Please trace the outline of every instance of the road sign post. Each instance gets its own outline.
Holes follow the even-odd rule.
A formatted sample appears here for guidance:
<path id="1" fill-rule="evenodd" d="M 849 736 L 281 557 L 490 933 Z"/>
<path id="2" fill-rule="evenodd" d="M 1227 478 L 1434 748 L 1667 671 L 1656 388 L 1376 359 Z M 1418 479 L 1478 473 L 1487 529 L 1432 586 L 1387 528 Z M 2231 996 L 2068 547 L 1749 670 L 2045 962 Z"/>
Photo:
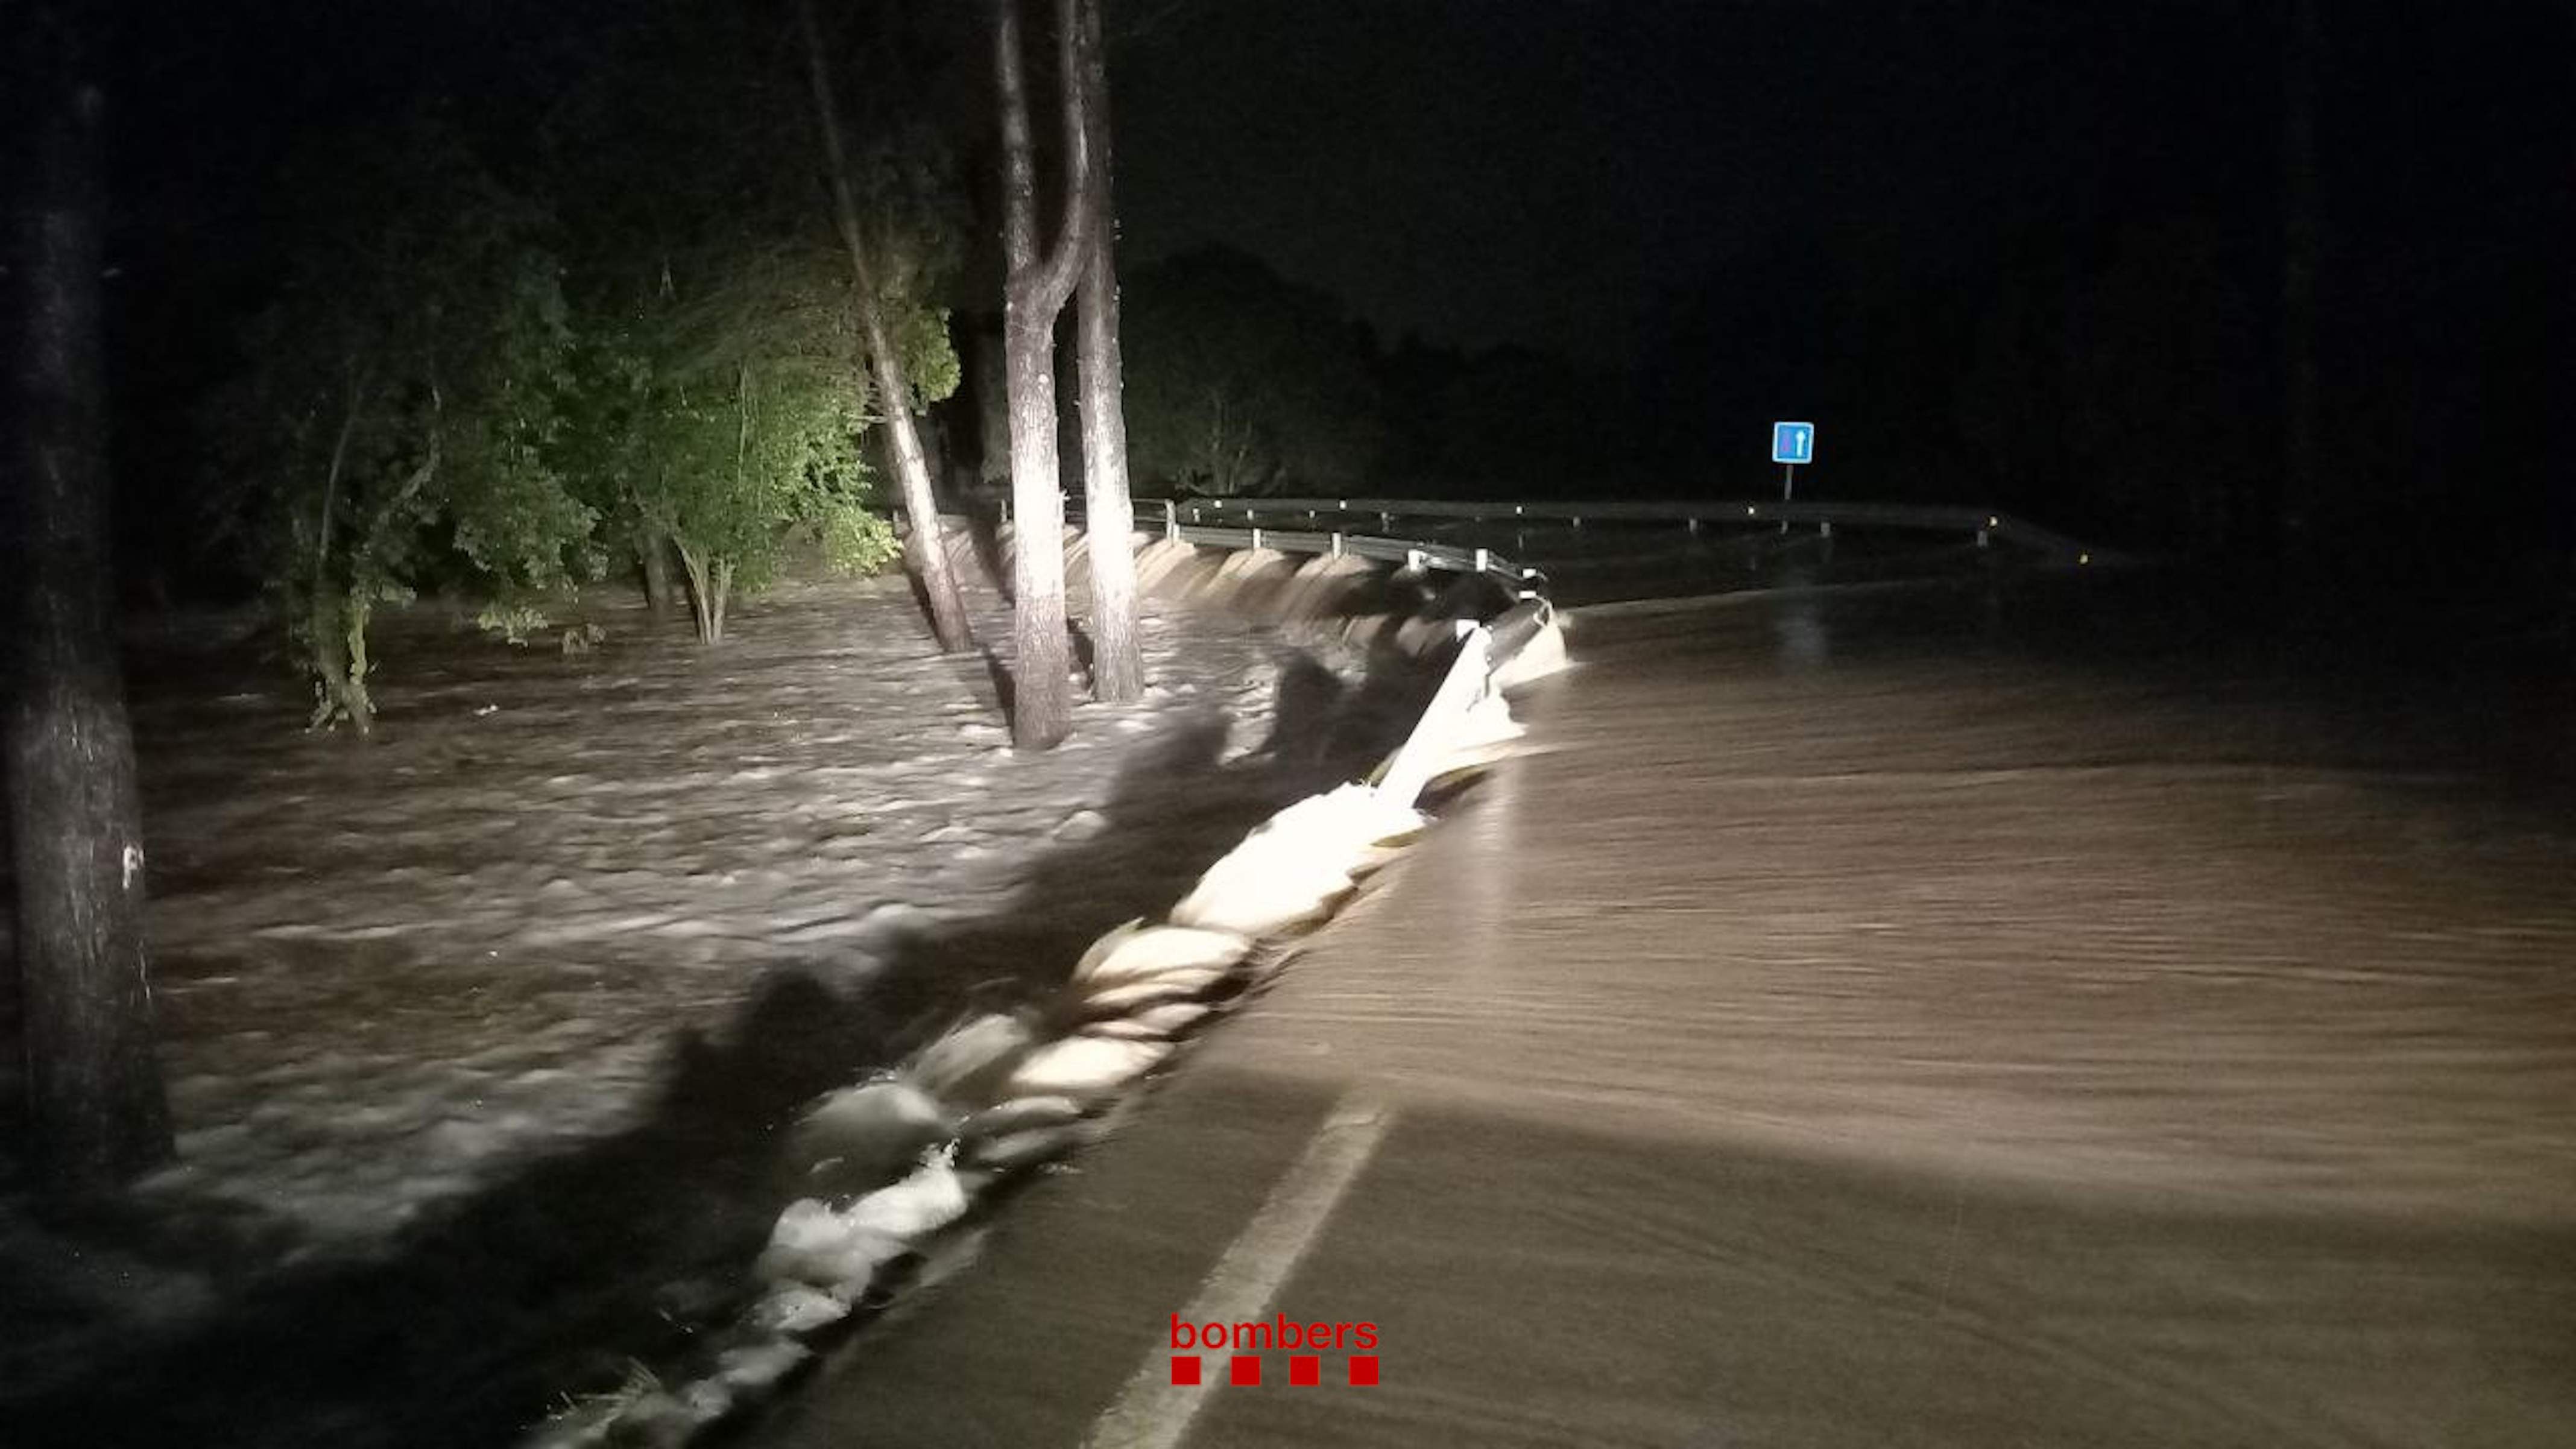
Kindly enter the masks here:
<path id="1" fill-rule="evenodd" d="M 1780 421 L 1774 423 L 1772 441 L 1772 460 L 1784 467 L 1782 501 L 1784 505 L 1793 501 L 1796 467 L 1813 462 L 1815 443 L 1815 426 L 1812 422 Z M 1785 516 L 1781 523 L 1781 532 L 1786 533 L 1790 526 Z"/>

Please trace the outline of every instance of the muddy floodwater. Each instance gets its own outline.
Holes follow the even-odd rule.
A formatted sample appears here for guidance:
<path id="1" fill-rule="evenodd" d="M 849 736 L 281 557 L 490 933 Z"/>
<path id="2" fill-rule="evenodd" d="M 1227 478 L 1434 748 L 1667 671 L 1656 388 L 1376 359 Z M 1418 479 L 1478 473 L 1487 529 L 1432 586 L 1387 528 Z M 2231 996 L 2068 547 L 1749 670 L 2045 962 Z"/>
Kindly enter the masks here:
<path id="1" fill-rule="evenodd" d="M 1277 1235 L 1254 1228 L 1354 1112 L 1383 1135 L 1258 1316 L 1374 1323 L 1384 1344 L 1372 1388 L 1211 1387 L 1167 1443 L 1525 1445 L 2564 1445 L 2576 1442 L 2576 858 L 2565 671 L 2479 639 L 2332 643 L 2168 596 L 2168 580 L 1962 579 L 1575 612 L 1575 670 L 1524 701 L 1534 753 L 1499 770 L 1257 1002 L 1207 1041 L 1134 1125 L 1069 1180 L 1035 1189 L 970 1281 L 845 1357 L 770 1432 L 775 1445 L 1095 1442 L 1099 1424 L 1127 1425 L 1173 1347 L 1167 1324 Z"/>
<path id="2" fill-rule="evenodd" d="M 1080 705 L 1073 738 L 1048 753 L 1012 752 L 988 661 L 932 649 L 901 579 L 785 587 L 738 610 L 728 642 L 712 650 L 611 597 L 512 647 L 429 605 L 384 619 L 377 646 L 380 726 L 372 742 L 306 733 L 302 682 L 244 618 L 156 628 L 130 666 L 145 790 L 156 1001 L 180 1159 L 120 1201 L 49 1213 L 0 1176 L 0 1444 L 504 1444 L 566 1396 L 607 1390 L 723 1312 L 789 1191 L 771 1161 L 777 1128 L 817 1093 L 862 1079 L 969 1009 L 1010 1009 L 1053 987 L 1098 932 L 1174 901 L 1200 870 L 1278 806 L 1366 766 L 1410 708 L 1411 672 L 1372 674 L 1356 653 L 1218 611 L 1151 604 L 1142 628 L 1153 688 L 1133 706 Z M 1008 608 L 985 589 L 972 595 L 980 637 L 1008 641 Z"/>
<path id="3" fill-rule="evenodd" d="M 1430 836 L 1185 1051 L 1096 1147 L 995 1197 L 941 1252 L 939 1272 L 834 1346 L 799 1389 L 733 1434 L 759 1446 L 919 1445 L 2374 1446 L 2576 1445 L 2576 695 L 2563 653 L 2486 635 L 2277 629 L 2260 606 L 2153 573 L 2038 572 L 1953 542 L 1566 532 L 1511 540 L 1557 580 L 1576 667 L 1519 699 L 1527 751 L 1439 802 Z M 1104 927 L 1158 909 L 1271 809 L 1368 768 L 1429 681 L 1232 622 L 1159 612 L 1147 631 L 1158 690 L 1133 709 L 1089 708 L 1069 749 L 1013 756 L 981 664 L 930 655 L 896 594 L 881 587 L 782 595 L 708 652 L 621 617 L 588 653 L 518 651 L 422 624 L 389 668 L 385 740 L 359 751 L 297 734 L 301 700 L 239 649 L 147 649 L 139 681 L 165 1037 L 185 1160 L 117 1213 L 66 1222 L 0 1197 L 0 1443 L 505 1444 L 560 1394 L 599 1392 L 686 1349 L 776 1214 L 770 1139 L 802 1101 L 894 1059 L 958 1012 L 1026 1001 Z M 1229 1316 L 1372 1326 L 1374 1384 L 1330 1352 L 1319 1383 L 1171 1385 L 1175 1322 L 1222 1286 Z"/>
<path id="4" fill-rule="evenodd" d="M 2526 1220 L 2576 1219 L 2576 824 L 2563 791 L 2568 760 L 2529 757 L 2548 727 L 2510 713 L 2565 709 L 2544 681 L 2473 675 L 2415 683 L 2356 663 L 2159 651 L 2145 634 L 2087 642 L 2094 628 L 2128 628 L 2106 600 L 1992 601 L 1969 586 L 1576 619 L 1582 672 L 1536 707 L 1538 747 L 1579 759 L 1505 775 L 1418 878 L 1420 1014 L 1353 1010 L 1330 1034 L 1336 1059 L 1471 1096 L 1491 1085 L 1519 1102 L 1669 1115 L 1681 1126 L 2123 1190 Z M 1986 612 L 2053 607 L 2103 612 L 2020 646 Z"/>

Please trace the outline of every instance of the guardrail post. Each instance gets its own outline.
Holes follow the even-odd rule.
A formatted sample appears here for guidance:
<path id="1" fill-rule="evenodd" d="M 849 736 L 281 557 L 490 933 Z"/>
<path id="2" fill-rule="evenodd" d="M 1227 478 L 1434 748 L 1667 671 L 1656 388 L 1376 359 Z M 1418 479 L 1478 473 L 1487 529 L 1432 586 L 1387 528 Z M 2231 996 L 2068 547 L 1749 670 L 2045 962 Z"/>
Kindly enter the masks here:
<path id="1" fill-rule="evenodd" d="M 1257 525 L 1249 529 L 1250 541 L 1249 548 L 1257 552 L 1263 547 L 1262 536 L 1262 531 Z"/>
<path id="2" fill-rule="evenodd" d="M 1490 554 L 1488 549 L 1484 547 L 1476 547 L 1473 552 L 1473 566 L 1476 572 L 1481 575 L 1489 570 Z"/>
<path id="3" fill-rule="evenodd" d="M 1378 514 L 1382 533 L 1391 531 L 1391 514 L 1382 511 Z"/>
<path id="4" fill-rule="evenodd" d="M 1338 558 L 1344 556 L 1345 550 L 1345 535 L 1337 531 L 1330 534 L 1330 552 L 1332 557 Z"/>
<path id="5" fill-rule="evenodd" d="M 1425 568 L 1425 556 L 1421 549 L 1407 548 L 1405 566 L 1408 572 L 1422 572 Z"/>
<path id="6" fill-rule="evenodd" d="M 1161 500 L 1163 534 L 1166 541 L 1176 541 L 1179 536 L 1179 527 L 1177 519 L 1177 507 L 1172 499 Z"/>

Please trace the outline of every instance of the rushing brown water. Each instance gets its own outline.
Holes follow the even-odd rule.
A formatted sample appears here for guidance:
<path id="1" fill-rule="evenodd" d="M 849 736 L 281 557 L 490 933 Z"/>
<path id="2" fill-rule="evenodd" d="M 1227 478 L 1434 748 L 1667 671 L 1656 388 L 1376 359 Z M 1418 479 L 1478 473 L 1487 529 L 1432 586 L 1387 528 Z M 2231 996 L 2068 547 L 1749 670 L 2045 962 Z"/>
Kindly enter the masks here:
<path id="1" fill-rule="evenodd" d="M 1200 1047 L 1120 1138 L 1026 1196 L 972 1273 L 850 1352 L 764 1436 L 771 1444 L 1083 1443 L 1123 1385 L 1157 1373 L 1178 1314 L 1335 1113 L 1363 1101 L 1388 1115 L 1384 1140 L 1274 1299 L 1291 1320 L 1371 1319 L 1387 1345 L 1375 1388 L 1212 1387 L 1185 1430 L 1189 1444 L 2527 1446 L 2576 1444 L 2576 834 L 2566 813 L 2565 682 L 2454 663 L 2437 676 L 2301 646 L 2235 647 L 2225 627 L 2174 627 L 2145 586 L 1966 585 L 1817 592 L 1577 615 L 1574 671 L 1526 703 L 1536 754 L 1503 767 L 1261 997 Z"/>
<path id="2" fill-rule="evenodd" d="M 1540 703 L 1533 743 L 1570 758 L 1508 773 L 1427 852 L 1407 884 L 1416 960 L 1302 1004 L 1338 1062 L 1429 1089 L 1908 1161 L 1935 1161 L 2070 1183 L 2534 1221 L 2576 1216 L 2576 837 L 2542 800 L 2511 798 L 2480 771 L 2481 701 L 2443 686 L 2452 720 L 2366 717 L 2367 699 L 2329 700 L 2210 661 L 2122 664 L 1991 647 L 1985 601 L 1964 593 L 1897 591 L 1578 620 L 1579 675 Z"/>

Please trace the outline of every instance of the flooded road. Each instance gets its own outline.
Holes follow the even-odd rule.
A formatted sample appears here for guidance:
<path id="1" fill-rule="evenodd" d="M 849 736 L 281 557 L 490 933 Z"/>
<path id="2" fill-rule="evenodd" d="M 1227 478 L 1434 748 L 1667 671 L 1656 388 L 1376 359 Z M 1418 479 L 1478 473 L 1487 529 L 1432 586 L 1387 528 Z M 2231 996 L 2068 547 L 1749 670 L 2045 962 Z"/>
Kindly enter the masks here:
<path id="1" fill-rule="evenodd" d="M 1985 601 L 1906 591 L 1577 623 L 1581 675 L 1539 705 L 1535 743 L 1568 757 L 1502 776 L 1408 882 L 1417 961 L 1401 977 L 1308 998 L 1314 1037 L 1339 1062 L 1425 1090 L 1589 1113 L 1615 1111 L 1827 1150 L 2156 1193 L 2525 1219 L 2576 1213 L 2576 842 L 2540 802 L 2497 797 L 2457 759 L 2407 758 L 2408 741 L 2232 681 L 2135 665 L 2119 676 L 1998 650 L 1908 647 L 1968 633 L 1941 616 Z"/>
<path id="2" fill-rule="evenodd" d="M 1259 1386 L 1224 1386 L 1221 1355 L 1162 1442 L 1215 1444 L 2096 1445 L 2562 1445 L 2576 1441 L 2576 843 L 2565 804 L 2565 685 L 2462 667 L 2438 679 L 2286 649 L 2236 651 L 2113 590 L 2043 584 L 1801 593 L 1576 616 L 1576 670 L 1529 703 L 1536 753 L 1501 770 L 1255 1003 L 1207 1040 L 1122 1135 L 1002 1217 L 977 1269 L 853 1344 L 761 1442 L 1083 1444 L 1176 1354 L 1174 1318 L 1264 1253 L 1275 1289 L 1249 1317 L 1371 1322 L 1382 1342 L 1377 1385 L 1352 1388 L 1328 1351 L 1319 1386 L 1290 1386 L 1282 1353 Z M 1379 1138 L 1310 1237 L 1281 1248 L 1268 1224 L 1325 1138 L 1358 1111 Z"/>

